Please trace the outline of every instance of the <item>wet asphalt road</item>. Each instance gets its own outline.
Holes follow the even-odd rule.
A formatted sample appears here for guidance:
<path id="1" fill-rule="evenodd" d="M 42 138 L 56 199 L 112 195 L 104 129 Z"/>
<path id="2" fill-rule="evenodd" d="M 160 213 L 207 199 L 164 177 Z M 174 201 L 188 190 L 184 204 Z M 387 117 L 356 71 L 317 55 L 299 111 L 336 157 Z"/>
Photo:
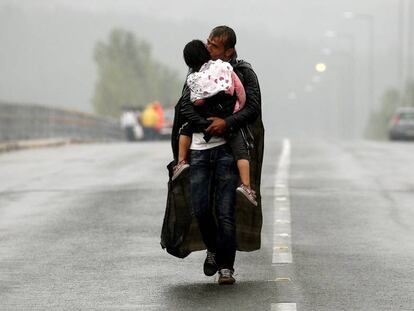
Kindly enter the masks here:
<path id="1" fill-rule="evenodd" d="M 77 145 L 0 154 L 0 310 L 290 310 L 285 303 L 300 310 L 414 310 L 414 160 L 414 143 L 393 143 L 313 141 L 291 141 L 291 163 L 288 179 L 290 199 L 293 263 L 272 265 L 274 218 L 274 191 L 277 162 L 282 149 L 282 140 L 267 140 L 262 183 L 264 224 L 262 235 L 262 250 L 251 253 L 238 253 L 236 261 L 236 286 L 219 287 L 214 277 L 207 278 L 201 273 L 205 252 L 194 253 L 183 260 L 172 257 L 159 247 L 159 238 L 165 204 L 167 175 L 165 167 L 171 157 L 169 143 L 147 143 L 95 145 Z"/>

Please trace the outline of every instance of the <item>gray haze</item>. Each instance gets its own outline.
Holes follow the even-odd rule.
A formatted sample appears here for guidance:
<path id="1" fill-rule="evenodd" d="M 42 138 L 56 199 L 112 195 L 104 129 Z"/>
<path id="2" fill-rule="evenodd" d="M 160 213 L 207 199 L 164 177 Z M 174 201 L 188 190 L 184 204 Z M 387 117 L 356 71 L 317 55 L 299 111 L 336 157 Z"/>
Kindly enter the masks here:
<path id="1" fill-rule="evenodd" d="M 0 101 L 34 103 L 91 112 L 94 89 L 97 78 L 92 51 L 97 40 L 105 40 L 111 29 L 119 27 L 132 31 L 152 44 L 154 57 L 177 71 L 184 81 L 186 69 L 181 55 L 184 44 L 194 38 L 205 39 L 212 27 L 221 24 L 229 25 L 235 29 L 238 36 L 238 57 L 251 62 L 259 77 L 262 90 L 265 127 L 279 135 L 309 134 L 320 135 L 339 134 L 338 123 L 348 121 L 342 119 L 344 115 L 352 115 L 357 131 L 361 132 L 368 111 L 378 105 L 382 94 L 388 87 L 398 87 L 401 83 L 398 64 L 399 53 L 398 0 L 292 0 L 288 1 L 272 0 L 211 1 L 202 3 L 198 1 L 96 0 L 32 0 L 0 0 Z M 342 16 L 345 11 L 372 15 L 374 23 L 374 102 L 370 104 L 369 85 L 369 25 L 363 20 L 347 20 Z M 328 70 L 317 78 L 314 65 L 321 61 L 327 64 Z M 340 39 L 343 34 L 355 36 L 355 55 L 351 54 L 350 42 Z M 352 86 L 355 82 L 355 112 L 347 111 L 347 105 L 352 99 Z M 323 35 L 328 30 L 332 30 L 341 35 L 334 38 L 328 38 Z M 330 49 L 331 55 L 323 55 L 321 49 Z M 354 75 L 350 71 L 350 66 L 354 66 Z"/>

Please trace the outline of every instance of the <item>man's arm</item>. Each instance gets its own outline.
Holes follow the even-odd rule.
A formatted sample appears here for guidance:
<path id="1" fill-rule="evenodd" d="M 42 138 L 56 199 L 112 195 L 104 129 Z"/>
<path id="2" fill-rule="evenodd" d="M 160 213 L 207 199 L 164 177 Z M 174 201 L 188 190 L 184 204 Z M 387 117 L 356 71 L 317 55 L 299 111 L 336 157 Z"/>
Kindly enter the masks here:
<path id="1" fill-rule="evenodd" d="M 259 115 L 261 117 L 261 97 L 260 88 L 257 77 L 252 68 L 245 68 L 243 71 L 243 82 L 246 94 L 246 103 L 243 109 L 223 119 L 215 117 L 209 118 L 207 119 L 212 122 L 206 130 L 210 134 L 218 136 L 223 135 L 226 131 L 233 132 L 246 125 L 255 121 Z"/>
<path id="2" fill-rule="evenodd" d="M 257 77 L 254 71 L 250 68 L 246 68 L 243 72 L 244 87 L 246 94 L 246 104 L 243 109 L 234 114 L 233 114 L 225 119 L 228 131 L 232 132 L 246 125 L 255 121 L 257 117 L 261 115 L 261 97 L 260 88 Z"/>

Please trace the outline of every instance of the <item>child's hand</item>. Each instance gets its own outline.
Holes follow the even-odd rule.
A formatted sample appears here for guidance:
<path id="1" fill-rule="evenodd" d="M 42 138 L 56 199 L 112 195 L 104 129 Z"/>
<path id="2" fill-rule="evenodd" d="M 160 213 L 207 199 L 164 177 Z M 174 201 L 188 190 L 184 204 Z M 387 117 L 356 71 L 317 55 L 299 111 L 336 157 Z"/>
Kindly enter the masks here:
<path id="1" fill-rule="evenodd" d="M 194 103 L 195 106 L 200 106 L 204 104 L 205 100 L 203 99 L 197 99 L 199 100 L 195 100 Z"/>

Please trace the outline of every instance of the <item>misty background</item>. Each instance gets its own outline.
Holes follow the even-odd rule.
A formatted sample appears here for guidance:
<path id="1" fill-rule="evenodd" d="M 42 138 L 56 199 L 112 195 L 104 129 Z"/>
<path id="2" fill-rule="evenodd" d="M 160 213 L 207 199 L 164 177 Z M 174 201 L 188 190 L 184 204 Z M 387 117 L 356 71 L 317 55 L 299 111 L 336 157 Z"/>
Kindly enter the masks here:
<path id="1" fill-rule="evenodd" d="M 34 1 L 20 0 L 0 0 L 0 101 L 37 104 L 94 113 L 92 102 L 97 82 L 97 66 L 94 60 L 94 47 L 98 41 L 106 41 L 114 27 L 130 31 L 150 44 L 153 58 L 167 66 L 184 82 L 187 70 L 182 58 L 182 49 L 187 42 L 195 38 L 205 40 L 213 27 L 224 24 L 233 27 L 238 37 L 237 48 L 239 58 L 250 62 L 258 75 L 261 87 L 264 123 L 267 131 L 276 135 L 307 136 L 362 137 L 370 112 L 381 107 L 383 95 L 391 88 L 402 90 L 412 71 L 412 12 L 410 13 L 410 1 L 382 0 L 311 0 L 213 1 L 205 2 L 177 0 L 171 1 L 51 0 Z M 361 18 L 345 19 L 345 11 L 369 17 L 370 23 Z M 315 66 L 320 61 L 328 66 L 324 73 L 316 73 Z M 161 104 L 165 106 L 175 105 L 175 101 Z M 370 26 L 374 29 L 370 38 Z M 179 99 L 178 91 L 174 98 Z"/>

